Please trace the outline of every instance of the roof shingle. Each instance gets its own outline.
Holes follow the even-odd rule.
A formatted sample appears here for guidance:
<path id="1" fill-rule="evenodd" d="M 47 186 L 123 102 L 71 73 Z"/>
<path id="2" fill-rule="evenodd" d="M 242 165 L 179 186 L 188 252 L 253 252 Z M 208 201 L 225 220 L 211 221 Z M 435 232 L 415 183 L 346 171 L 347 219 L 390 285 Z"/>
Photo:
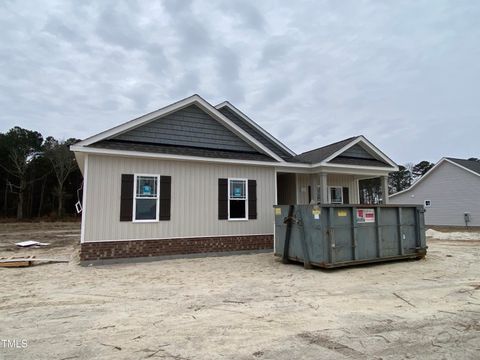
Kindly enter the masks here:
<path id="1" fill-rule="evenodd" d="M 463 159 L 453 158 L 449 157 L 445 158 L 453 162 L 470 170 L 480 175 L 480 161 Z"/>
<path id="2" fill-rule="evenodd" d="M 112 140 L 105 140 L 89 145 L 91 147 L 116 150 L 133 151 L 152 153 L 160 153 L 174 155 L 193 156 L 197 157 L 218 158 L 244 160 L 258 161 L 277 162 L 273 158 L 259 153 L 244 152 L 208 149 L 196 147 L 189 147 L 174 145 L 168 145 L 144 143 Z"/>
<path id="3" fill-rule="evenodd" d="M 313 163 L 318 163 L 324 160 L 360 136 L 354 136 L 319 148 L 305 152 L 294 157 L 298 160 L 302 162 Z"/>

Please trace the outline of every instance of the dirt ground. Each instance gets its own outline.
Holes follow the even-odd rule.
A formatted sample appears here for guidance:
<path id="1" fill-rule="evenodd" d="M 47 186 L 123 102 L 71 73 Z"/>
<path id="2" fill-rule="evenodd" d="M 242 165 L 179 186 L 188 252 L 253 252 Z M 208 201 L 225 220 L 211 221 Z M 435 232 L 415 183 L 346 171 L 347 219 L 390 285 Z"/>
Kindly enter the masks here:
<path id="1" fill-rule="evenodd" d="M 147 263 L 83 267 L 78 265 L 79 224 L 0 224 L 0 257 L 25 254 L 70 259 L 69 263 L 46 264 L 24 268 L 0 268 L 0 359 L 224 359 L 401 359 L 406 358 L 441 359 L 478 359 L 480 352 L 480 235 L 472 240 L 428 239 L 429 250 L 426 259 L 418 261 L 406 261 L 328 271 L 306 270 L 296 264 L 284 265 L 268 253 L 249 255 L 169 260 Z M 14 243 L 21 240 L 38 240 L 52 243 L 48 248 L 16 250 Z M 2 340 L 26 340 L 26 347 L 13 349 L 2 345 Z"/>

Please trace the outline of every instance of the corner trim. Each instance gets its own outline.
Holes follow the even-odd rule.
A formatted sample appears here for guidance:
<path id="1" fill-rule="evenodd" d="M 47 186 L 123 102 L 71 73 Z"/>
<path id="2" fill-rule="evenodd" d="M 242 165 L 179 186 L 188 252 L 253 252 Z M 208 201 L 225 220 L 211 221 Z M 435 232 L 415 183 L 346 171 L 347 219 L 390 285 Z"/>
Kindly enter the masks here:
<path id="1" fill-rule="evenodd" d="M 88 154 L 85 155 L 84 164 L 83 182 L 82 203 L 82 208 L 81 229 L 81 243 L 85 243 L 85 231 L 86 225 L 85 225 L 87 205 L 87 197 L 88 175 Z"/>

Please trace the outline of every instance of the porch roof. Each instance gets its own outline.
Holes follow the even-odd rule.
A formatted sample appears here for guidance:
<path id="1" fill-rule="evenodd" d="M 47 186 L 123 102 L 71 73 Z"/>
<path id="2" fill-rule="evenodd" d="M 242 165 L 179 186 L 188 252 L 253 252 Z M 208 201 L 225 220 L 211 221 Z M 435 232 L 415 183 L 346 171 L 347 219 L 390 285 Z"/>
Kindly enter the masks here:
<path id="1" fill-rule="evenodd" d="M 328 145 L 311 150 L 295 156 L 295 158 L 301 162 L 314 164 L 315 163 L 319 163 L 326 159 L 347 145 L 351 142 L 360 136 L 354 136 Z"/>

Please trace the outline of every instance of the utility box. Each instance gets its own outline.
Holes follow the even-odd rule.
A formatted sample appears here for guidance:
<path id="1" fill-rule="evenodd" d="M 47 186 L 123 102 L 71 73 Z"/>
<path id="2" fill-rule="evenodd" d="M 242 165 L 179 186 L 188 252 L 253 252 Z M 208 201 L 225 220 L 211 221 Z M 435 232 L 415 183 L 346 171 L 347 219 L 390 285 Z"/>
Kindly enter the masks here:
<path id="1" fill-rule="evenodd" d="M 302 262 L 307 269 L 313 266 L 328 268 L 403 259 L 419 259 L 425 257 L 427 248 L 426 244 L 423 206 L 413 205 L 283 205 L 274 207 L 275 221 L 274 250 L 275 256 L 282 257 L 284 262 L 293 261 Z"/>

